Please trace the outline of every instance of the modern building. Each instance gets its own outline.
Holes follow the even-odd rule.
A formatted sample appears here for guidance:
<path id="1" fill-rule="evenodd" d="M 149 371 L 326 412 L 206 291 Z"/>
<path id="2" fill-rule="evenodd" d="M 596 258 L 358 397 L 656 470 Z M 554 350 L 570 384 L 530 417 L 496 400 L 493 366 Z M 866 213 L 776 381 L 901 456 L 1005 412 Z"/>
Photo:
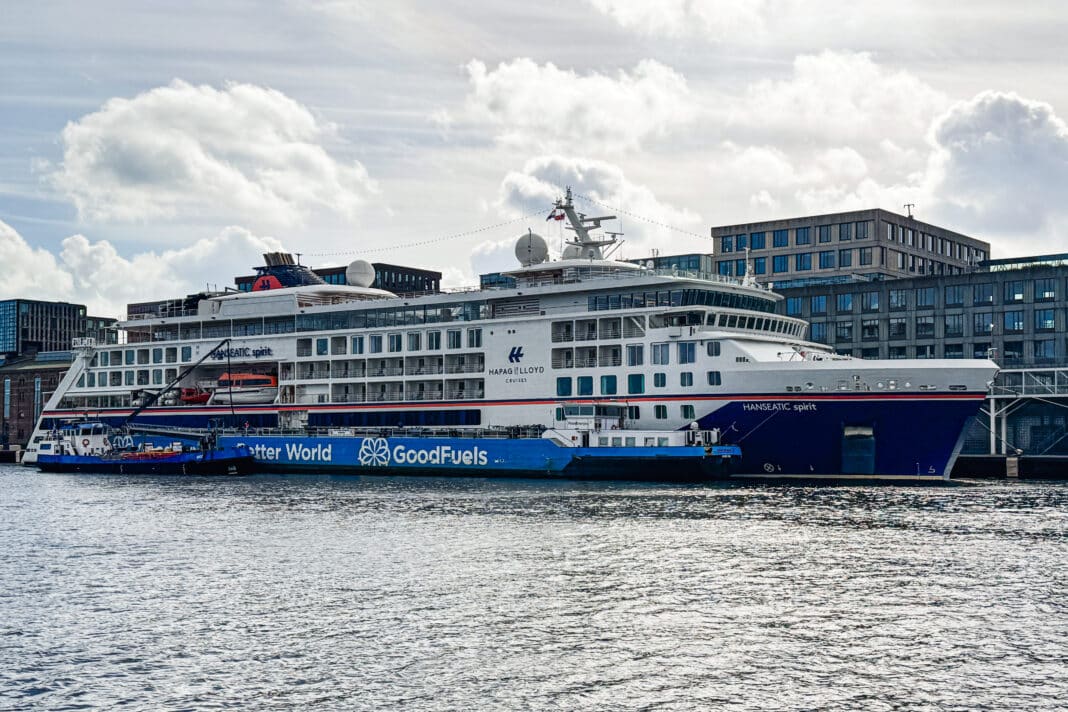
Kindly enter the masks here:
<path id="1" fill-rule="evenodd" d="M 1068 344 L 1064 335 L 1068 326 L 1068 254 L 986 262 L 973 272 L 889 280 L 815 284 L 777 289 L 785 298 L 779 305 L 780 312 L 810 321 L 810 340 L 833 346 L 837 352 L 870 359 L 938 358 L 983 358 L 990 354 L 1004 368 L 1043 367 L 1068 364 Z"/>
<path id="2" fill-rule="evenodd" d="M 440 293 L 441 272 L 385 263 L 372 263 L 375 273 L 375 279 L 371 287 L 390 291 L 403 296 L 421 293 Z M 329 284 L 346 285 L 346 266 L 316 268 L 312 271 Z M 257 276 L 247 275 L 234 278 L 237 289 L 241 291 L 252 291 Z"/>
<path id="3" fill-rule="evenodd" d="M 44 351 L 61 351 L 69 349 L 74 338 L 92 336 L 100 341 L 107 342 L 109 329 L 115 323 L 114 319 L 86 316 L 86 306 L 80 304 L 22 299 L 0 300 L 0 356 L 5 355 L 11 356 Z"/>
<path id="4" fill-rule="evenodd" d="M 773 282 L 777 289 L 804 285 L 812 280 L 845 282 L 858 278 L 877 280 L 932 275 L 956 275 L 974 269 L 989 256 L 990 244 L 975 238 L 905 216 L 878 209 L 864 210 L 715 227 L 711 228 L 717 274 L 741 277 L 746 271 L 747 250 L 755 278 L 762 283 Z"/>
<path id="5" fill-rule="evenodd" d="M 43 407 L 73 361 L 70 351 L 53 352 L 43 352 L 14 358 L 0 364 L 0 388 L 2 392 L 2 409 L 0 413 L 0 449 L 15 445 L 25 447 Z"/>

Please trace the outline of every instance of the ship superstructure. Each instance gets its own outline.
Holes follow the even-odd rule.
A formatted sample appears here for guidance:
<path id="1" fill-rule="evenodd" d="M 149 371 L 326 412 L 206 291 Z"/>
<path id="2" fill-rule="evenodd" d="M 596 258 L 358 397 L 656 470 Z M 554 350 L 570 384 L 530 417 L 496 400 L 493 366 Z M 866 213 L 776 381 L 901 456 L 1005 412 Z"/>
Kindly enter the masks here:
<path id="1" fill-rule="evenodd" d="M 569 193 L 555 205 L 553 214 L 564 216 L 574 234 L 559 259 L 550 260 L 545 240 L 529 232 L 515 245 L 520 267 L 506 273 L 515 283 L 508 287 L 402 297 L 370 287 L 375 273 L 365 261 L 349 265 L 347 286 L 324 284 L 285 255 L 268 255 L 253 292 L 218 294 L 161 315 L 141 314 L 118 325 L 127 335 L 126 344 L 101 346 L 82 342 L 72 368 L 46 405 L 26 458 L 33 460 L 35 439 L 64 421 L 85 416 L 116 426 L 136 412 L 140 424 L 196 428 L 218 425 L 250 429 L 425 428 L 553 427 L 567 404 L 625 403 L 628 429 L 668 430 L 695 427 L 720 430 L 723 442 L 743 445 L 741 473 L 783 476 L 865 475 L 940 478 L 949 474 L 967 420 L 976 413 L 998 368 L 989 360 L 862 360 L 834 354 L 827 346 L 806 341 L 806 322 L 774 313 L 779 296 L 750 280 L 660 271 L 610 258 L 618 238 L 593 234 L 608 217 L 587 217 L 576 210 Z"/>

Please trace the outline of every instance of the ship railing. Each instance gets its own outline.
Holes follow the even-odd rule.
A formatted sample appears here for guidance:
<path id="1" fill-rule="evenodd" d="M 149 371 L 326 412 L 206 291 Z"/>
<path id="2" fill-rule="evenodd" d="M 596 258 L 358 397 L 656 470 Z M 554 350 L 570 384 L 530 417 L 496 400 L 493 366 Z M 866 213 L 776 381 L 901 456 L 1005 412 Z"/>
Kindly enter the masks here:
<path id="1" fill-rule="evenodd" d="M 552 359 L 551 364 L 553 368 L 572 368 L 574 365 L 574 361 L 569 359 Z"/>
<path id="2" fill-rule="evenodd" d="M 448 400 L 469 400 L 484 399 L 484 391 L 480 390 L 453 390 L 451 389 L 445 393 Z"/>
<path id="3" fill-rule="evenodd" d="M 430 391 L 426 392 L 407 393 L 404 398 L 407 401 L 426 401 L 443 400 L 444 398 L 443 393 L 434 391 Z"/>
<path id="4" fill-rule="evenodd" d="M 397 376 L 404 375 L 404 369 L 401 367 L 389 367 L 385 368 L 371 368 L 367 370 L 367 377 L 376 377 Z"/>
<path id="5" fill-rule="evenodd" d="M 573 333 L 553 333 L 551 339 L 553 343 L 570 342 L 575 341 Z"/>
<path id="6" fill-rule="evenodd" d="M 367 395 L 367 401 L 372 402 L 379 402 L 398 401 L 403 400 L 403 394 L 399 392 L 388 392 L 384 393 L 372 393 Z"/>
<path id="7" fill-rule="evenodd" d="M 575 358 L 575 368 L 596 367 L 598 364 L 598 360 L 595 358 Z"/>
<path id="8" fill-rule="evenodd" d="M 593 333 L 577 334 L 575 337 L 574 341 L 596 341 L 598 338 L 596 332 L 591 332 Z"/>
<path id="9" fill-rule="evenodd" d="M 424 366 L 422 367 L 415 367 L 411 368 L 407 371 L 408 375 L 431 375 L 443 373 L 443 366 Z"/>
<path id="10" fill-rule="evenodd" d="M 484 364 L 480 363 L 474 364 L 456 364 L 446 365 L 445 369 L 445 373 L 449 374 L 470 373 L 479 373 L 484 371 Z"/>
<path id="11" fill-rule="evenodd" d="M 598 359 L 598 366 L 620 366 L 622 363 L 622 359 L 618 355 L 613 357 L 602 357 Z"/>

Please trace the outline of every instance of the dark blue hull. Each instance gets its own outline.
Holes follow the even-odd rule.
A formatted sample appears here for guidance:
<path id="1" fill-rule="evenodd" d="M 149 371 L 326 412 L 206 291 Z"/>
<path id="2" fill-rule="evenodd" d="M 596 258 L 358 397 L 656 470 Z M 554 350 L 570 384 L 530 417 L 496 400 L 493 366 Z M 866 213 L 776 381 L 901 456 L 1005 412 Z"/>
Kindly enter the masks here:
<path id="1" fill-rule="evenodd" d="M 55 455 L 38 455 L 36 465 L 40 470 L 48 472 L 155 475 L 249 475 L 256 470 L 256 461 L 246 447 L 224 447 L 217 450 L 176 453 L 165 457 L 148 458 L 124 457 L 120 454 L 111 456 Z"/>

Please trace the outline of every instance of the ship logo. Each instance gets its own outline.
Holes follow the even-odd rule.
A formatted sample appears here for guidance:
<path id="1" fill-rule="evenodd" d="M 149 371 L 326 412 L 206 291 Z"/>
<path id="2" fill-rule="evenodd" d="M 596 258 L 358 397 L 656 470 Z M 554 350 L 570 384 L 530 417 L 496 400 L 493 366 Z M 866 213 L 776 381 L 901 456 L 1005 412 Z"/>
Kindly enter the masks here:
<path id="1" fill-rule="evenodd" d="M 517 346 L 512 348 L 509 354 L 508 360 L 512 363 L 520 363 L 524 355 L 522 346 Z"/>
<path id="2" fill-rule="evenodd" d="M 358 461 L 361 466 L 369 466 L 380 467 L 388 465 L 390 461 L 390 453 L 387 438 L 365 438 L 362 443 L 357 456 Z"/>

